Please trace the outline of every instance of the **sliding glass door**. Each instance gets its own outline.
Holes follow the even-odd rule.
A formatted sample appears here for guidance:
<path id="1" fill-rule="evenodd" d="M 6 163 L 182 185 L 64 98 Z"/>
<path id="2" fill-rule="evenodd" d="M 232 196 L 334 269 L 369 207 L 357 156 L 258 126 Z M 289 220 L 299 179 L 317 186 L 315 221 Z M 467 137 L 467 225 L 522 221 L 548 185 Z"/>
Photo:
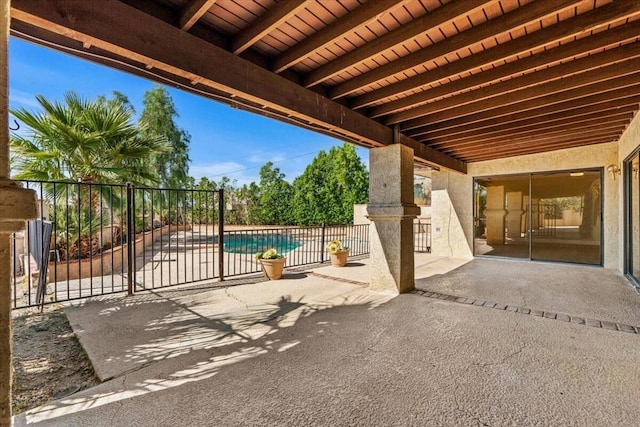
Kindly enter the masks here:
<path id="1" fill-rule="evenodd" d="M 475 191 L 476 206 L 475 211 L 476 225 L 475 254 L 480 255 L 485 255 L 524 258 L 529 258 L 529 240 L 525 225 L 526 213 L 528 208 L 529 176 L 501 176 L 499 177 L 488 177 L 475 180 L 476 192 Z"/>
<path id="2" fill-rule="evenodd" d="M 535 222 L 531 230 L 531 259 L 580 263 L 587 264 L 601 264 L 601 258 L 602 211 L 601 200 L 601 173 L 597 171 L 581 171 L 579 172 L 558 172 L 532 175 L 532 214 Z"/>
<path id="3" fill-rule="evenodd" d="M 476 255 L 497 256 L 598 265 L 602 265 L 602 169 L 486 177 L 476 178 L 474 202 L 475 226 L 474 251 Z"/>

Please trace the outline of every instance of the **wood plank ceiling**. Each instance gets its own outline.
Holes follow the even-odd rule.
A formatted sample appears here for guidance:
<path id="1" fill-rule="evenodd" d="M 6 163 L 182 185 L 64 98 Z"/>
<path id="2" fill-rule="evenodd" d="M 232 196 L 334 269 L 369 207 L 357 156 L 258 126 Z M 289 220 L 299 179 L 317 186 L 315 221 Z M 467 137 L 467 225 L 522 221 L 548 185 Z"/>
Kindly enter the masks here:
<path id="1" fill-rule="evenodd" d="M 414 147 L 417 160 L 465 172 L 466 163 L 614 141 L 620 137 L 640 105 L 640 0 L 265 0 L 113 0 L 97 2 L 12 0 L 12 34 L 141 74 L 156 72 L 153 77 L 167 79 L 186 88 L 246 108 L 250 105 L 267 115 L 304 124 L 370 147 L 398 142 Z M 248 63 L 254 68 L 239 81 L 211 69 L 219 56 L 231 75 Z M 166 59 L 149 46 L 162 43 L 181 57 Z M 137 45 L 117 35 L 122 32 L 140 40 Z M 203 63 L 185 64 L 192 55 L 200 55 Z M 330 111 L 313 111 L 313 102 L 318 110 L 340 110 L 340 118 L 333 118 Z M 160 29 L 143 34 L 138 27 L 155 26 Z M 260 82 L 250 79 L 256 73 L 267 88 L 261 93 Z M 111 28 L 93 29 L 109 20 Z M 215 55 L 204 58 L 210 48 Z"/>

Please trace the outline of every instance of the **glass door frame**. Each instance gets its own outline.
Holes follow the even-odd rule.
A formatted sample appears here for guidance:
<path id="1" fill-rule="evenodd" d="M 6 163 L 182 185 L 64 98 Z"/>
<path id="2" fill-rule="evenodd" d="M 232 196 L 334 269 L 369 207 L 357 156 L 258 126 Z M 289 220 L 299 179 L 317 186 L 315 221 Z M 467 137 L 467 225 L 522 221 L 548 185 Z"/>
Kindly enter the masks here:
<path id="1" fill-rule="evenodd" d="M 534 262 L 551 262 L 599 267 L 604 267 L 604 207 L 605 198 L 604 195 L 605 190 L 604 185 L 604 167 L 592 167 L 590 168 L 583 168 L 530 172 L 475 176 L 474 175 L 472 187 L 472 198 L 473 248 L 472 252 L 474 257 L 489 258 L 496 258 L 516 260 L 526 260 Z M 532 178 L 537 175 L 545 175 L 557 173 L 573 173 L 576 172 L 598 172 L 600 177 L 600 224 L 599 264 L 595 264 L 565 261 L 541 260 L 532 258 L 532 246 L 531 229 L 527 230 L 529 253 L 527 258 L 522 258 L 503 256 L 477 255 L 475 251 L 476 231 L 475 223 L 476 209 L 476 201 L 475 190 L 477 181 L 483 179 L 501 177 L 528 177 L 529 182 L 528 207 L 527 215 L 529 224 L 531 224 L 532 218 L 531 206 Z M 635 153 L 636 155 L 640 151 L 640 146 Z M 639 287 L 640 289 L 640 282 L 635 281 Z M 626 263 L 626 250 L 625 252 L 625 265 Z M 631 154 L 629 158 L 634 157 Z"/>
<path id="2" fill-rule="evenodd" d="M 633 277 L 633 255 L 632 251 L 633 241 L 632 243 L 633 235 L 631 221 L 632 221 L 631 202 L 631 185 L 633 178 L 633 174 L 631 169 L 633 160 L 640 155 L 640 145 L 630 154 L 623 160 L 623 197 L 624 201 L 623 205 L 624 213 L 624 250 L 623 258 L 624 262 L 624 275 L 634 286 L 640 290 L 640 278 Z M 636 212 L 635 215 L 640 215 L 640 212 Z M 640 179 L 637 178 L 639 185 Z"/>

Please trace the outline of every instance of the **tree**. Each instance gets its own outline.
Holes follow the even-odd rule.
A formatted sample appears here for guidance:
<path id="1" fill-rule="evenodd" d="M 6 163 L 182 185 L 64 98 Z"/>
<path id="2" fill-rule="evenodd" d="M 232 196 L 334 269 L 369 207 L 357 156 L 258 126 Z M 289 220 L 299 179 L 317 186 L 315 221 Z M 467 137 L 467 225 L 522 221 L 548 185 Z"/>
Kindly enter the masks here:
<path id="1" fill-rule="evenodd" d="M 292 224 L 293 216 L 291 210 L 291 204 L 293 193 L 291 184 L 284 179 L 285 175 L 280 172 L 279 168 L 274 168 L 272 162 L 267 162 L 260 170 L 259 196 L 260 204 L 258 220 L 260 224 L 279 225 Z"/>
<path id="2" fill-rule="evenodd" d="M 195 179 L 190 177 L 190 188 L 195 188 L 197 191 L 195 196 L 193 212 L 193 216 L 196 222 L 200 223 L 213 224 L 217 219 L 217 207 L 215 198 L 213 197 L 214 191 L 218 188 L 215 182 L 203 177 L 198 181 L 197 185 L 194 185 Z"/>
<path id="3" fill-rule="evenodd" d="M 169 151 L 165 138 L 148 133 L 144 125 L 140 128 L 135 126 L 132 121 L 133 112 L 115 98 L 111 100 L 101 97 L 94 101 L 83 99 L 74 92 L 67 92 L 64 97 L 64 103 L 52 102 L 40 95 L 35 96 L 43 112 L 33 113 L 24 109 L 12 110 L 12 114 L 27 126 L 26 135 L 13 134 L 9 143 L 13 153 L 12 168 L 16 171 L 15 178 L 25 180 L 47 180 L 80 181 L 88 183 L 103 183 L 120 184 L 131 182 L 137 185 L 149 185 L 158 183 L 158 176 L 149 165 L 151 159 Z"/>
<path id="4" fill-rule="evenodd" d="M 190 134 L 177 126 L 174 119 L 179 116 L 171 97 L 165 88 L 157 86 L 145 93 L 143 101 L 144 108 L 139 121 L 141 135 L 151 137 L 164 137 L 169 143 L 171 150 L 160 153 L 155 157 L 154 164 L 156 172 L 159 177 L 162 186 L 170 188 L 185 188 L 188 182 L 189 152 Z"/>
<path id="5" fill-rule="evenodd" d="M 260 198 L 260 187 L 255 182 L 251 182 L 249 185 L 245 184 L 237 191 L 236 195 L 239 203 L 243 205 L 244 207 L 245 214 L 243 223 L 248 224 L 259 224 L 260 222 L 261 209 Z"/>
<path id="6" fill-rule="evenodd" d="M 296 179 L 293 184 L 294 195 L 292 204 L 295 221 L 300 225 L 341 224 L 349 224 L 353 222 L 353 204 L 368 203 L 368 171 L 357 154 L 353 145 L 345 144 L 340 147 L 332 147 L 328 153 L 321 151 L 306 168 L 303 174 Z"/>

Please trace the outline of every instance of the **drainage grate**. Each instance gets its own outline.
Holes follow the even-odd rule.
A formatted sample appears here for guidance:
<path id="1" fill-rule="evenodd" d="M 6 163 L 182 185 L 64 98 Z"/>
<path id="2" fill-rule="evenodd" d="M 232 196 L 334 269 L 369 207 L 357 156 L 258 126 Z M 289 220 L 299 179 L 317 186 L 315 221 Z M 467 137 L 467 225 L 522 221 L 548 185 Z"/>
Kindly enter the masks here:
<path id="1" fill-rule="evenodd" d="M 462 304 L 473 305 L 505 311 L 514 312 L 537 317 L 544 317 L 544 318 L 598 328 L 635 334 L 640 334 L 640 327 L 600 320 L 585 318 L 556 312 L 539 310 L 487 301 L 428 291 L 419 290 L 415 290 L 414 294 L 420 295 L 425 297 L 444 300 Z"/>

